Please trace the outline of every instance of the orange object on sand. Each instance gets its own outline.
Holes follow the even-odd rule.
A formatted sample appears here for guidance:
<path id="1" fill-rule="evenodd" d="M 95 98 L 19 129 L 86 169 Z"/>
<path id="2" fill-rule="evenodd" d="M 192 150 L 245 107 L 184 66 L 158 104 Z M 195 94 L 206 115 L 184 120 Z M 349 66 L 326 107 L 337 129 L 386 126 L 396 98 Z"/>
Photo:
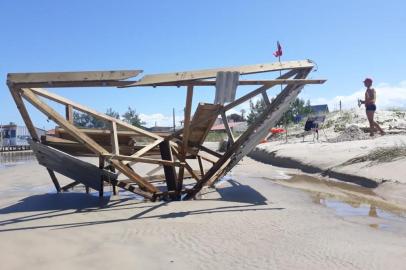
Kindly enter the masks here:
<path id="1" fill-rule="evenodd" d="M 270 130 L 272 134 L 274 134 L 285 133 L 286 131 L 285 129 L 281 128 L 271 128 L 271 130 Z"/>

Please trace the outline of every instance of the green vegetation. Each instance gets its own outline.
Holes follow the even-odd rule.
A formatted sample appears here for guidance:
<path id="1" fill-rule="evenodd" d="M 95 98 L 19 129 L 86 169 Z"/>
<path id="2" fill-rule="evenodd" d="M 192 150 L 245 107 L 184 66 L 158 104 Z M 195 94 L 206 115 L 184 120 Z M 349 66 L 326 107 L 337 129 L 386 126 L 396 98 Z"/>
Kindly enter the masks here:
<path id="1" fill-rule="evenodd" d="M 105 121 L 96 118 L 89 114 L 80 112 L 74 111 L 73 116 L 74 125 L 79 127 L 86 128 L 108 128 L 108 123 Z M 145 125 L 145 122 L 142 122 L 135 110 L 128 106 L 128 110 L 122 116 L 124 121 L 135 126 L 142 127 L 142 125 Z M 115 111 L 111 108 L 107 108 L 106 115 L 110 116 L 117 119 L 121 119 L 119 113 Z"/>
<path id="2" fill-rule="evenodd" d="M 306 103 L 303 99 L 297 98 L 290 106 L 288 111 L 284 113 L 277 125 L 285 125 L 294 122 L 296 116 L 308 116 L 311 112 L 310 103 L 309 99 Z M 252 124 L 265 110 L 266 106 L 264 99 L 259 99 L 255 104 L 250 100 L 250 112 L 247 117 L 248 124 Z"/>

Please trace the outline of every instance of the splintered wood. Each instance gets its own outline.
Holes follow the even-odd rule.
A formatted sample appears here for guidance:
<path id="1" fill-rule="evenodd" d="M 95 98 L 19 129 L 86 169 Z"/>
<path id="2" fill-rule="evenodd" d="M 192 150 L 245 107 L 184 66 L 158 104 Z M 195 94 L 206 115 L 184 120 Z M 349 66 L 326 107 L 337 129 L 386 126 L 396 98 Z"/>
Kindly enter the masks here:
<path id="1" fill-rule="evenodd" d="M 58 193 L 66 191 L 82 183 L 88 192 L 90 188 L 98 191 L 101 197 L 105 186 L 112 185 L 114 193 L 118 187 L 153 201 L 158 200 L 182 200 L 193 199 L 204 186 L 212 184 L 229 171 L 264 138 L 268 130 L 275 125 L 306 84 L 323 84 L 325 80 L 305 79 L 315 65 L 309 60 L 304 60 L 235 67 L 146 75 L 138 80 L 127 80 L 139 75 L 143 70 L 31 73 L 8 73 L 7 82 L 11 94 L 32 137 L 30 144 L 40 164 L 45 166 Z M 136 127 L 50 92 L 43 88 L 62 87 L 155 87 L 182 86 L 186 88 L 184 128 L 170 133 L 155 133 Z M 227 105 L 199 103 L 196 110 L 192 115 L 193 92 L 200 86 L 215 86 L 217 72 L 238 71 L 240 75 L 277 72 L 280 76 L 273 80 L 239 80 L 238 86 L 259 86 Z M 266 105 L 265 111 L 236 139 L 226 120 L 228 111 L 256 96 L 263 98 Z M 229 139 L 227 151 L 222 153 L 206 148 L 203 144 L 217 118 L 222 118 Z M 57 124 L 54 134 L 39 137 L 23 100 L 30 103 L 47 117 Z M 79 128 L 73 122 L 73 110 L 88 114 L 106 123 L 106 128 L 102 129 Z M 266 93 L 271 87 L 284 85 L 283 90 L 271 101 Z M 147 166 L 159 166 L 146 176 L 136 170 L 140 165 Z M 44 100 L 50 100 L 66 107 L 63 116 Z M 99 158 L 99 167 L 77 157 L 93 155 Z M 70 178 L 74 181 L 61 187 L 55 172 Z M 127 179 L 119 180 L 119 174 L 123 174 Z M 194 180 L 185 182 L 185 178 Z M 196 169 L 191 165 L 198 164 Z M 140 140 L 142 144 L 134 144 Z M 279 74 L 283 70 L 285 74 Z"/>

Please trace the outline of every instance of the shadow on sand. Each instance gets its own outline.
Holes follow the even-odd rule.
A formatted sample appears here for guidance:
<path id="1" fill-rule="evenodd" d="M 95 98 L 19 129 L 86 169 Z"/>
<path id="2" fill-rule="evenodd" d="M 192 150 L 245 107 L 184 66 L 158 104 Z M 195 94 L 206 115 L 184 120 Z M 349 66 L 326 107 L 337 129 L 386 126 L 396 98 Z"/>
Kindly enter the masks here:
<path id="1" fill-rule="evenodd" d="M 282 210 L 285 208 L 267 207 L 266 197 L 262 196 L 259 192 L 248 186 L 242 185 L 238 182 L 234 180 L 228 180 L 230 186 L 216 189 L 220 197 L 219 199 L 201 199 L 201 201 L 221 201 L 234 202 L 238 204 L 195 210 L 171 212 L 152 215 L 150 213 L 162 207 L 170 204 L 172 202 L 145 203 L 127 198 L 111 201 L 109 197 L 105 197 L 101 198 L 82 193 L 72 193 L 50 194 L 36 195 L 28 197 L 13 205 L 0 209 L 0 215 L 6 214 L 34 212 L 31 214 L 5 220 L 0 220 L 0 232 L 39 229 L 43 228 L 56 229 L 64 229 L 76 227 L 87 226 L 144 219 L 157 219 L 180 218 L 192 215 L 211 214 L 227 212 L 265 211 L 274 210 Z M 58 224 L 51 224 L 53 218 L 87 212 L 85 213 L 108 211 L 124 210 L 131 209 L 138 213 L 129 217 L 98 221 L 77 222 Z M 40 219 L 49 219 L 48 225 L 19 227 L 17 223 L 24 223 Z M 14 226 L 11 228 L 3 228 L 8 226 Z"/>

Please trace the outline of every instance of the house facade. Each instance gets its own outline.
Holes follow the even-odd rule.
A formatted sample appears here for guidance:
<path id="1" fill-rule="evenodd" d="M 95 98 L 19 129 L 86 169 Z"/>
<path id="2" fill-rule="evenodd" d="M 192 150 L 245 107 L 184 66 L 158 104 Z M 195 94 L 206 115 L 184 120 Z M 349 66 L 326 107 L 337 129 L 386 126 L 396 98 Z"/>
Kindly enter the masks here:
<path id="1" fill-rule="evenodd" d="M 7 125 L 0 125 L 0 146 L 9 146 L 28 145 L 28 143 L 27 139 L 31 138 L 30 134 L 27 127 L 23 126 L 19 126 L 15 124 L 9 124 Z M 36 128 L 37 134 L 40 136 L 45 135 L 46 131 L 42 129 Z"/>

